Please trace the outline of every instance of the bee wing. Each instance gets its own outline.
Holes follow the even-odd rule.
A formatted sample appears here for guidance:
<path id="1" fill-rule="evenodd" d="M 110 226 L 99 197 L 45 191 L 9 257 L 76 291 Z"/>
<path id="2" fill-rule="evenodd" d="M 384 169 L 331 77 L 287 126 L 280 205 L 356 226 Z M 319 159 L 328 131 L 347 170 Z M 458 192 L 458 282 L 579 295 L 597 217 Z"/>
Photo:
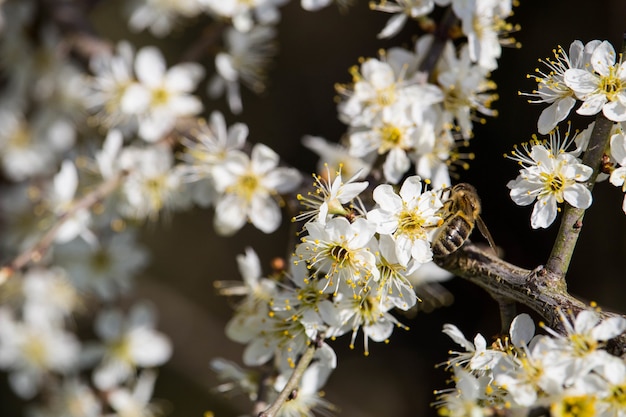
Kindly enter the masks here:
<path id="1" fill-rule="evenodd" d="M 497 252 L 496 245 L 486 225 L 480 216 L 476 216 L 476 223 L 480 232 L 487 240 L 495 255 L 496 253 L 497 256 Z"/>

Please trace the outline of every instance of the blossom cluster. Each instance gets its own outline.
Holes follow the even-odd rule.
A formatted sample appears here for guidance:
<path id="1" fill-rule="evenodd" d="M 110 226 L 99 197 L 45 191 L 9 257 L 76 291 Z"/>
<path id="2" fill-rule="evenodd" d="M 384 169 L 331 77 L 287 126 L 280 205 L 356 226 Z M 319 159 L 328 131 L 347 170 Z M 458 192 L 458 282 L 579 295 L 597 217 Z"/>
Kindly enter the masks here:
<path id="1" fill-rule="evenodd" d="M 459 151 L 460 147 L 468 145 L 468 140 L 473 137 L 473 120 L 477 120 L 478 114 L 494 116 L 496 112 L 491 108 L 491 104 L 497 97 L 494 92 L 495 83 L 488 79 L 489 70 L 472 60 L 469 47 L 465 45 L 457 52 L 451 41 L 446 42 L 442 58 L 432 72 L 435 76 L 428 80 L 428 74 L 419 69 L 433 42 L 432 36 L 424 35 L 416 42 L 415 51 L 395 47 L 385 51 L 379 59 L 373 58 L 366 59 L 360 66 L 351 68 L 353 82 L 349 85 L 339 85 L 337 88 L 343 99 L 338 108 L 340 120 L 348 125 L 347 140 L 348 151 L 351 156 L 360 158 L 372 167 L 383 157 L 382 171 L 387 182 L 397 184 L 414 164 L 417 175 L 430 179 L 436 188 L 451 184 L 449 169 L 451 163 L 467 167 L 467 159 L 472 159 L 470 154 L 465 155 Z"/>
<path id="2" fill-rule="evenodd" d="M 205 67 L 191 61 L 169 66 L 159 48 L 147 46 L 137 49 L 124 40 L 111 51 L 103 41 L 82 61 L 70 53 L 68 40 L 36 1 L 9 0 L 1 3 L 0 13 L 4 16 L 0 49 L 3 82 L 0 103 L 0 168 L 2 175 L 0 210 L 2 217 L 0 288 L 0 367 L 16 395 L 28 401 L 28 413 L 35 416 L 152 416 L 162 412 L 151 398 L 157 374 L 153 368 L 163 365 L 172 354 L 172 342 L 156 328 L 156 315 L 152 306 L 141 302 L 121 310 L 120 299 L 131 295 L 137 279 L 149 262 L 148 252 L 139 241 L 139 227 L 146 219 L 153 220 L 166 212 L 215 203 L 220 214 L 215 217 L 218 231 L 231 234 L 248 221 L 269 233 L 280 225 L 280 194 L 293 190 L 300 183 L 300 174 L 292 168 L 278 168 L 278 154 L 262 144 L 255 146 L 250 157 L 242 151 L 248 130 L 241 123 L 227 133 L 223 115 L 214 113 L 208 126 L 196 118 L 205 107 L 195 92 L 204 75 Z M 196 136 L 179 142 L 178 129 L 200 123 Z M 202 153 L 201 143 L 214 150 L 200 172 L 195 164 Z M 234 140 L 234 152 L 225 152 Z"/>
<path id="3" fill-rule="evenodd" d="M 550 106 L 543 110 L 538 122 L 539 133 L 546 134 L 556 127 L 558 123 L 564 120 L 578 101 L 582 102 L 576 113 L 588 116 L 598 114 L 601 110 L 605 117 L 614 122 L 622 122 L 626 120 L 626 91 L 623 86 L 626 79 L 626 68 L 622 63 L 621 54 L 618 62 L 614 47 L 607 41 L 594 40 L 584 44 L 577 39 L 570 45 L 569 55 L 560 47 L 554 52 L 555 60 L 548 59 L 544 61 L 549 70 L 546 74 L 537 68 L 538 75 L 533 77 L 538 84 L 537 90 L 525 94 L 534 98 L 530 103 L 550 103 Z"/>
<path id="4" fill-rule="evenodd" d="M 172 342 L 156 328 L 155 312 L 149 304 L 138 302 L 122 310 L 116 305 L 129 294 L 149 258 L 138 238 L 140 225 L 194 205 L 214 208 L 214 231 L 231 236 L 249 223 L 266 234 L 278 230 L 289 198 L 300 201 L 303 211 L 291 214 L 299 239 L 285 262 L 276 262 L 266 275 L 253 248 L 236 258 L 244 283 L 215 282 L 221 294 L 243 296 L 226 328 L 227 337 L 244 345 L 243 368 L 227 360 L 213 360 L 212 367 L 224 383 L 219 390 L 235 388 L 261 404 L 275 401 L 308 347 L 316 346 L 315 356 L 303 374 L 296 395 L 282 406 L 280 416 L 311 416 L 314 409 L 333 409 L 319 394 L 338 361 L 330 342 L 346 334 L 352 348 L 361 332 L 366 355 L 371 342 L 387 342 L 396 328 L 406 328 L 392 312 L 414 310 L 435 284 L 452 276 L 433 264 L 433 241 L 443 237 L 451 215 L 453 166 L 466 168 L 473 155 L 459 151 L 474 137 L 474 124 L 498 113 L 490 107 L 497 96 L 490 72 L 496 69 L 502 46 L 516 44 L 509 35 L 518 28 L 505 21 L 512 13 L 513 0 L 404 0 L 372 2 L 370 8 L 394 14 L 378 37 L 393 37 L 412 18 L 424 32 L 410 49 L 393 47 L 351 68 L 352 83 L 337 85 L 339 119 L 349 127 L 342 144 L 330 144 L 320 137 L 307 136 L 302 143 L 321 157 L 312 192 L 296 193 L 304 188 L 301 172 L 282 163 L 278 154 L 263 143 L 249 144 L 247 124 L 229 123 L 217 109 L 200 116 L 212 106 L 201 98 L 202 82 L 209 99 L 225 95 L 232 114 L 242 112 L 241 84 L 257 93 L 264 90 L 267 70 L 277 50 L 275 41 L 281 8 L 289 0 L 139 0 L 129 3 L 128 26 L 163 38 L 195 17 L 209 17 L 206 31 L 172 65 L 156 46 L 135 47 L 123 39 L 114 46 L 90 37 L 86 45 L 73 41 L 46 3 L 33 0 L 0 0 L 0 61 L 2 69 L 0 108 L 0 163 L 4 195 L 0 207 L 5 227 L 0 238 L 4 266 L 0 271 L 0 366 L 17 396 L 34 401 L 28 412 L 35 416 L 154 416 L 162 411 L 151 398 L 158 367 L 172 356 Z M 445 330 L 468 351 L 452 359 L 460 395 L 441 395 L 442 410 L 452 415 L 468 404 L 481 412 L 499 407 L 570 407 L 576 399 L 593 394 L 594 410 L 609 416 L 622 406 L 614 393 L 624 384 L 625 365 L 601 349 L 605 341 L 624 331 L 625 319 L 601 320 L 595 312 L 582 312 L 572 325 L 564 319 L 567 336 L 533 337 L 534 329 L 524 315 L 515 320 L 509 341 L 490 349 L 479 336 L 472 345 L 452 326 Z M 614 122 L 624 122 L 623 67 L 608 42 L 573 43 L 569 57 L 560 50 L 548 73 L 536 78 L 540 88 L 529 95 L 552 106 L 540 117 L 540 132 L 551 132 L 550 141 L 535 140 L 510 156 L 522 165 L 519 177 L 508 184 L 515 202 L 524 206 L 536 202 L 531 221 L 533 228 L 550 226 L 563 200 L 580 209 L 591 205 L 591 193 L 585 185 L 593 171 L 580 161 L 593 127 L 563 143 L 554 128 L 580 99 L 579 114 L 602 113 Z M 626 192 L 626 138 L 621 126 L 615 124 L 605 176 Z M 428 17 L 435 7 L 448 7 L 441 27 L 455 38 L 443 41 L 433 35 L 435 22 Z M 302 8 L 315 11 L 334 3 L 344 8 L 350 0 L 301 0 Z M 535 381 L 535 371 L 556 375 Z"/>
<path id="5" fill-rule="evenodd" d="M 611 354 L 605 350 L 608 341 L 622 334 L 626 329 L 626 319 L 616 316 L 607 318 L 594 310 L 583 310 L 576 315 L 561 313 L 561 323 L 565 329 L 561 334 L 543 325 L 546 335 L 535 335 L 535 326 L 532 319 L 526 314 L 518 315 L 511 324 L 510 336 L 489 346 L 482 335 L 477 334 L 471 343 L 456 326 L 449 324 L 444 326 L 444 332 L 464 349 L 454 353 L 446 364 L 447 368 L 454 373 L 455 388 L 440 391 L 436 405 L 441 415 L 450 416 L 476 416 L 505 414 L 509 415 L 529 415 L 530 411 L 544 410 L 545 415 L 560 417 L 573 415 L 582 416 L 620 416 L 626 412 L 623 395 L 626 378 L 626 365 L 622 359 Z"/>
<path id="6" fill-rule="evenodd" d="M 325 341 L 350 333 L 350 345 L 353 349 L 359 330 L 363 333 L 365 355 L 369 354 L 368 341 L 380 342 L 388 341 L 395 327 L 406 328 L 391 313 L 392 309 L 408 310 L 416 307 L 420 286 L 450 277 L 448 273 L 439 269 L 430 262 L 432 255 L 430 240 L 442 222 L 438 211 L 443 205 L 437 192 L 423 190 L 419 177 L 413 176 L 406 179 L 397 195 L 389 184 L 380 185 L 373 191 L 376 207 L 366 212 L 358 197 L 369 184 L 354 177 L 344 183 L 340 172 L 331 182 L 316 176 L 316 190 L 300 200 L 307 209 L 299 218 L 307 220 L 303 231 L 306 235 L 296 247 L 289 265 L 263 278 L 259 259 L 252 249 L 237 258 L 244 281 L 243 285 L 218 281 L 218 289 L 225 295 L 244 295 L 226 329 L 228 338 L 246 345 L 242 360 L 246 366 L 260 366 L 272 360 L 279 372 L 276 382 L 276 391 L 288 376 L 310 343 L 317 343 L 315 367 L 306 370 L 317 375 L 305 380 L 303 387 L 305 393 L 312 395 L 321 388 L 337 361 L 334 351 Z M 254 377 L 232 364 L 219 361 L 213 363 L 225 380 L 233 382 L 235 369 L 238 375 L 249 375 L 238 380 L 236 386 L 255 400 L 258 387 L 243 383 Z M 312 405 L 322 405 L 315 400 Z"/>
<path id="7" fill-rule="evenodd" d="M 610 176 L 610 182 L 625 191 L 623 168 L 625 161 L 623 151 L 626 95 L 622 86 L 625 81 L 621 58 L 617 62 L 614 47 L 607 41 L 593 40 L 585 44 L 576 39 L 569 47 L 569 55 L 560 47 L 554 51 L 555 58 L 542 61 L 549 69 L 545 72 L 538 69 L 534 78 L 539 87 L 531 93 L 519 93 L 531 97 L 529 103 L 549 103 L 538 119 L 538 133 L 549 135 L 549 139 L 540 141 L 535 137 L 528 143 L 523 143 L 521 152 L 517 147 L 507 157 L 516 161 L 522 166 L 519 176 L 507 184 L 511 197 L 516 204 L 524 206 L 535 203 L 531 217 L 531 227 L 536 228 L 548 228 L 556 218 L 559 204 L 565 201 L 575 208 L 587 209 L 593 201 L 587 181 L 601 181 Z M 611 139 L 603 154 L 604 161 L 595 175 L 591 166 L 583 164 L 581 158 L 584 154 L 595 126 L 595 121 L 573 138 L 569 138 L 569 127 L 563 141 L 557 124 L 566 119 L 578 101 L 583 101 L 576 113 L 583 115 L 594 115 L 601 112 L 610 121 L 614 122 L 611 129 Z M 575 141 L 576 149 L 569 149 Z M 626 213 L 626 205 L 622 208 Z"/>

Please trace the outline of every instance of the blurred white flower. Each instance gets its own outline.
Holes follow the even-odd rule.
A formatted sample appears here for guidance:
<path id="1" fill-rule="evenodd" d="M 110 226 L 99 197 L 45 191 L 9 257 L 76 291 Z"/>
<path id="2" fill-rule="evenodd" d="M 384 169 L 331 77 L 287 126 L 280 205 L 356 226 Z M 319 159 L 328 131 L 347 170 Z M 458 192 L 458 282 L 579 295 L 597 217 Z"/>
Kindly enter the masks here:
<path id="1" fill-rule="evenodd" d="M 65 332 L 62 328 L 38 322 L 21 322 L 16 320 L 8 309 L 0 309 L 0 368 L 9 371 L 9 382 L 16 394 L 25 399 L 32 398 L 38 391 L 47 372 L 53 372 L 63 374 L 73 371 L 76 367 L 80 345 L 73 334 Z"/>
<path id="2" fill-rule="evenodd" d="M 409 64 L 406 60 L 413 58 L 404 54 L 389 54 L 385 60 L 370 58 L 364 61 L 361 66 L 352 68 L 353 84 L 348 86 L 337 86 L 338 92 L 346 98 L 338 106 L 340 120 L 351 126 L 359 126 L 372 127 L 381 117 L 385 108 L 394 107 L 395 111 L 404 107 L 411 115 L 414 123 L 422 122 L 422 112 L 430 106 L 443 100 L 443 94 L 437 86 L 421 82 L 419 73 L 415 73 L 409 78 L 405 77 Z"/>
<path id="3" fill-rule="evenodd" d="M 61 386 L 51 384 L 48 388 L 47 397 L 47 402 L 43 405 L 30 410 L 29 415 L 33 417 L 102 417 L 102 404 L 96 395 L 87 384 L 75 378 L 70 378 L 64 380 Z"/>
<path id="4" fill-rule="evenodd" d="M 190 131 L 189 137 L 183 137 L 181 142 L 185 148 L 179 158 L 184 162 L 177 167 L 190 188 L 191 196 L 195 203 L 203 207 L 213 204 L 218 196 L 218 192 L 215 188 L 213 177 L 213 167 L 226 160 L 232 151 L 242 149 L 248 136 L 248 126 L 242 123 L 236 123 L 231 126 L 227 127 L 224 117 L 219 111 L 214 111 L 210 116 L 209 123 L 199 122 L 198 128 Z"/>
<path id="5" fill-rule="evenodd" d="M 160 139 L 174 127 L 177 118 L 195 115 L 202 111 L 202 104 L 200 100 L 191 94 L 204 74 L 204 70 L 198 63 L 182 63 L 167 69 L 165 60 L 159 49 L 155 47 L 143 47 L 138 51 L 135 59 L 134 68 L 138 82 L 130 85 L 124 92 L 120 105 L 124 112 L 130 114 L 136 114 L 138 118 L 138 133 L 141 138 L 149 142 L 154 142 Z"/>
<path id="6" fill-rule="evenodd" d="M 79 291 L 92 293 L 104 300 L 113 300 L 116 295 L 127 293 L 133 285 L 135 277 L 147 264 L 149 259 L 148 251 L 137 242 L 135 230 L 128 229 L 123 231 L 106 236 L 100 236 L 96 245 L 86 245 L 78 240 L 74 240 L 66 244 L 54 246 L 54 261 L 66 270 L 69 278 Z"/>
<path id="7" fill-rule="evenodd" d="M 280 417 L 312 417 L 318 415 L 324 415 L 336 409 L 331 403 L 324 399 L 322 389 L 326 382 L 330 369 L 325 367 L 319 362 L 313 362 L 306 370 L 303 375 L 298 388 L 298 395 L 291 400 L 284 403 L 277 415 Z M 279 392 L 283 389 L 287 382 L 289 374 L 282 374 L 278 376 L 274 388 L 275 392 Z"/>
<path id="8" fill-rule="evenodd" d="M 79 182 L 77 169 L 73 162 L 69 160 L 64 160 L 59 171 L 54 177 L 52 186 L 47 195 L 47 202 L 56 216 L 63 221 L 56 233 L 55 237 L 55 241 L 59 243 L 65 243 L 74 239 L 79 236 L 89 243 L 96 244 L 96 238 L 89 228 L 91 221 L 91 215 L 88 209 L 84 208 L 78 209 L 70 216 L 66 216 L 69 210 L 73 210 L 73 208 L 76 203 L 75 197 Z"/>
<path id="9" fill-rule="evenodd" d="M 222 17 L 230 18 L 235 29 L 241 32 L 247 32 L 256 27 L 255 24 L 265 25 L 266 24 L 276 24 L 280 18 L 280 14 L 278 7 L 286 4 L 289 0 L 200 0 L 214 13 Z"/>
<path id="10" fill-rule="evenodd" d="M 89 79 L 90 92 L 85 99 L 88 110 L 95 114 L 95 120 L 107 128 L 120 128 L 123 132 L 134 131 L 137 126 L 137 114 L 128 112 L 128 109 L 121 106 L 125 94 L 128 88 L 136 82 L 133 70 L 134 50 L 130 43 L 123 41 L 117 44 L 114 54 L 96 54 L 90 62 L 90 68 L 93 74 Z"/>
<path id="11" fill-rule="evenodd" d="M 149 370 L 144 370 L 135 381 L 132 391 L 127 388 L 114 388 L 107 396 L 110 407 L 116 412 L 115 417 L 155 417 L 162 414 L 160 407 L 150 402 L 152 398 L 155 381 L 157 375 L 155 371 Z"/>
<path id="12" fill-rule="evenodd" d="M 281 219 L 281 212 L 277 199 L 280 194 L 294 190 L 301 183 L 301 174 L 294 168 L 278 167 L 279 156 L 270 148 L 262 144 L 256 144 L 253 148 L 250 157 L 240 151 L 232 151 L 227 159 L 220 164 L 215 166 L 213 173 L 216 188 L 221 194 L 216 204 L 215 229 L 220 233 L 226 235 L 232 234 L 241 228 L 249 220 L 256 228 L 266 233 L 272 233 L 279 227 Z"/>
<path id="13" fill-rule="evenodd" d="M 622 192 L 626 192 L 626 136 L 623 132 L 612 135 L 610 143 L 611 155 L 620 166 L 611 173 L 609 181 L 616 187 L 621 187 Z M 626 195 L 623 200 L 622 209 L 626 214 Z"/>
<path id="14" fill-rule="evenodd" d="M 332 143 L 319 136 L 305 135 L 302 139 L 302 144 L 307 148 L 316 153 L 319 157 L 317 168 L 317 173 L 327 181 L 331 181 L 329 177 L 324 177 L 327 173 L 341 169 L 342 174 L 349 178 L 353 177 L 360 172 L 363 177 L 367 176 L 374 161 L 373 158 L 360 158 L 351 155 L 348 148 L 336 143 Z"/>
<path id="15" fill-rule="evenodd" d="M 438 67 L 437 82 L 444 94 L 443 105 L 443 124 L 453 126 L 451 130 L 459 131 L 464 139 L 470 139 L 473 135 L 473 120 L 484 121 L 484 119 L 479 119 L 477 113 L 488 116 L 497 116 L 498 112 L 491 108 L 492 103 L 499 97 L 495 92 L 497 85 L 488 78 L 489 71 L 473 62 L 470 58 L 469 47 L 465 45 L 457 52 L 451 41 L 446 46 Z"/>
<path id="16" fill-rule="evenodd" d="M 34 268 L 27 271 L 21 279 L 22 292 L 24 297 L 23 312 L 24 320 L 30 323 L 37 323 L 43 325 L 52 324 L 60 327 L 66 318 L 70 316 L 81 303 L 79 294 L 68 278 L 64 270 L 58 268 Z"/>
<path id="17" fill-rule="evenodd" d="M 168 35 L 180 20 L 194 17 L 200 14 L 203 8 L 201 0 L 134 0 L 131 4 L 132 7 L 128 24 L 131 30 L 138 32 L 148 28 L 152 34 L 158 37 L 164 37 Z"/>
<path id="18" fill-rule="evenodd" d="M 190 206 L 189 196 L 184 193 L 184 184 L 179 170 L 174 169 L 174 159 L 170 148 L 165 145 L 156 144 L 145 148 L 133 147 L 127 147 L 122 150 L 118 162 L 120 168 L 126 170 L 128 174 L 123 183 L 121 189 L 123 200 L 119 208 L 123 215 L 136 219 L 155 219 L 163 209 L 171 210 Z"/>
<path id="19" fill-rule="evenodd" d="M 3 172 L 11 181 L 22 181 L 40 175 L 52 174 L 62 154 L 74 144 L 76 133 L 71 123 L 63 118 L 52 118 L 50 113 L 38 112 L 27 120 L 23 115 L 4 109 L 0 109 L 0 123 L 3 127 L 0 133 L 0 164 Z"/>
<path id="20" fill-rule="evenodd" d="M 277 35 L 275 28 L 271 26 L 255 26 L 249 31 L 240 31 L 235 28 L 227 28 L 224 35 L 225 50 L 217 54 L 215 60 L 216 74 L 210 81 L 208 85 L 208 93 L 211 98 L 217 98 L 225 93 L 230 110 L 238 115 L 243 109 L 240 92 L 240 83 L 257 93 L 264 91 L 268 67 L 277 52 L 277 48 L 274 40 Z"/>
<path id="21" fill-rule="evenodd" d="M 486 69 L 491 71 L 497 68 L 497 60 L 501 55 L 501 43 L 514 44 L 514 40 L 510 38 L 500 39 L 501 35 L 507 36 L 518 28 L 504 20 L 512 14 L 513 0 L 475 0 L 471 1 L 459 0 L 452 0 L 452 6 L 455 13 L 461 20 L 463 33 L 467 36 L 468 47 L 471 60 Z"/>
<path id="22" fill-rule="evenodd" d="M 88 362 L 98 358 L 103 359 L 93 372 L 93 381 L 97 388 L 104 390 L 112 388 L 134 376 L 136 369 L 162 365 L 170 358 L 172 351 L 171 343 L 167 337 L 154 329 L 155 323 L 155 313 L 152 308 L 145 304 L 135 304 L 125 318 L 120 310 L 108 310 L 100 312 L 95 322 L 95 331 L 102 340 L 103 344 L 85 346 L 85 360 Z"/>
<path id="23" fill-rule="evenodd" d="M 395 2 L 384 0 L 380 0 L 380 3 L 371 3 L 369 8 L 376 10 L 393 14 L 382 31 L 378 34 L 378 38 L 389 38 L 399 33 L 406 23 L 409 17 L 415 19 L 428 14 L 434 9 L 435 4 L 434 0 L 395 0 Z"/>

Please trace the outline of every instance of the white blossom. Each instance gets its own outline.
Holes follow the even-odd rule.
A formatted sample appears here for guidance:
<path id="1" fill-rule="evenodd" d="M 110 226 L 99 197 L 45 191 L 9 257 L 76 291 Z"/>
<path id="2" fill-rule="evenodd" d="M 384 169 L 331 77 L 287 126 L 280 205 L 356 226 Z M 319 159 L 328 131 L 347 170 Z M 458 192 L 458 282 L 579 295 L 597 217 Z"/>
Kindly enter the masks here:
<path id="1" fill-rule="evenodd" d="M 253 147 L 250 157 L 240 151 L 232 151 L 226 160 L 214 167 L 213 171 L 216 190 L 221 194 L 216 203 L 215 228 L 220 234 L 231 235 L 242 227 L 246 221 L 250 221 L 256 228 L 266 233 L 272 233 L 279 227 L 281 219 L 280 208 L 276 199 L 280 194 L 294 190 L 300 184 L 301 176 L 295 168 L 278 167 L 279 159 L 278 155 L 268 147 L 262 144 L 258 144 Z"/>
<path id="2" fill-rule="evenodd" d="M 331 182 L 332 176 L 327 165 L 326 170 L 327 174 L 324 176 L 313 174 L 315 181 L 313 185 L 315 189 L 313 192 L 308 192 L 306 197 L 301 194 L 296 195 L 300 204 L 309 210 L 304 211 L 292 220 L 299 221 L 305 220 L 312 221 L 316 221 L 323 225 L 326 224 L 327 220 L 337 215 L 347 215 L 353 210 L 352 205 L 352 201 L 358 198 L 358 195 L 366 189 L 369 183 L 366 181 L 355 181 L 362 176 L 361 172 L 357 172 L 353 177 L 344 182 L 342 178 L 342 172 L 338 171 L 335 175 L 335 177 Z M 347 209 L 344 205 L 348 205 Z"/>
<path id="3" fill-rule="evenodd" d="M 77 362 L 80 345 L 75 336 L 60 327 L 37 321 L 33 322 L 21 321 L 16 320 L 7 308 L 1 308 L 0 313 L 0 368 L 9 371 L 9 383 L 17 395 L 25 399 L 32 398 L 38 391 L 47 372 L 66 374 L 76 369 Z"/>
<path id="4" fill-rule="evenodd" d="M 576 112 L 583 115 L 594 115 L 601 111 L 610 120 L 618 122 L 626 121 L 626 74 L 626 67 L 620 59 L 616 64 L 616 54 L 612 45 L 607 41 L 603 41 L 594 49 L 590 59 L 591 68 L 572 68 L 565 71 L 564 79 L 566 83 L 583 103 Z"/>
<path id="5" fill-rule="evenodd" d="M 396 245 L 396 255 L 400 264 L 404 266 L 408 265 L 410 259 L 414 259 L 421 264 L 432 260 L 432 251 L 430 246 L 431 230 L 443 220 L 438 216 L 437 211 L 443 204 L 435 192 L 422 190 L 421 180 L 417 175 L 405 179 L 398 196 L 389 184 L 380 184 L 373 192 L 373 197 L 378 207 L 368 212 L 367 216 L 369 220 L 376 224 L 376 231 L 381 234 L 387 234 L 392 236 Z"/>
<path id="6" fill-rule="evenodd" d="M 433 0 L 395 0 L 395 2 L 385 0 L 381 0 L 380 3 L 371 3 L 370 8 L 380 11 L 394 14 L 388 21 L 384 29 L 378 34 L 378 38 L 389 38 L 399 33 L 406 23 L 409 17 L 415 19 L 428 14 L 434 9 L 435 3 Z"/>
<path id="7" fill-rule="evenodd" d="M 151 370 L 145 370 L 139 375 L 134 384 L 132 391 L 127 388 L 114 388 L 108 395 L 108 401 L 113 410 L 116 412 L 116 416 L 125 417 L 156 417 L 162 414 L 160 407 L 155 404 L 150 402 L 152 397 L 154 385 L 156 380 L 156 372 Z"/>
<path id="8" fill-rule="evenodd" d="M 371 249 L 372 241 L 375 231 L 375 225 L 369 222 L 364 218 L 357 218 L 352 224 L 343 217 L 336 217 L 323 224 L 316 222 L 308 222 L 305 227 L 308 234 L 296 248 L 297 262 L 304 262 L 319 271 L 326 280 L 324 291 L 337 293 L 341 287 L 356 291 L 360 289 L 362 284 L 366 282 L 371 278 L 377 278 L 379 274 L 376 264 L 376 259 Z"/>
<path id="9" fill-rule="evenodd" d="M 559 132 L 550 132 L 550 143 L 541 143 L 536 140 L 530 144 L 524 144 L 523 149 L 525 155 L 516 150 L 512 152 L 510 158 L 519 162 L 522 168 L 517 178 L 508 182 L 507 186 L 510 190 L 510 196 L 516 204 L 524 206 L 535 203 L 531 218 L 531 228 L 546 228 L 552 224 L 556 217 L 557 211 L 557 204 L 566 201 L 574 207 L 586 209 L 592 204 L 592 194 L 583 183 L 592 175 L 592 169 L 581 163 L 580 159 L 565 151 L 569 143 L 567 139 L 561 144 Z"/>
<path id="10" fill-rule="evenodd" d="M 276 55 L 277 51 L 275 42 L 276 34 L 275 28 L 271 26 L 255 26 L 249 31 L 240 31 L 235 28 L 227 28 L 224 36 L 225 50 L 217 54 L 215 60 L 216 74 L 210 81 L 208 85 L 208 95 L 214 99 L 225 93 L 230 110 L 238 115 L 243 109 L 240 92 L 240 82 L 256 93 L 262 92 L 265 88 L 266 73 L 272 58 Z"/>
<path id="11" fill-rule="evenodd" d="M 145 248 L 137 242 L 137 234 L 132 228 L 105 236 L 101 236 L 96 245 L 86 245 L 78 240 L 74 240 L 66 244 L 56 246 L 54 252 L 54 260 L 66 270 L 70 281 L 78 290 L 92 293 L 104 300 L 112 300 L 118 295 L 127 293 L 133 286 L 135 276 L 147 265 L 149 256 Z"/>
<path id="12" fill-rule="evenodd" d="M 128 23 L 130 29 L 137 32 L 148 28 L 152 34 L 158 37 L 162 37 L 167 36 L 181 19 L 194 17 L 202 12 L 202 5 L 200 0 L 134 0 Z"/>
<path id="13" fill-rule="evenodd" d="M 584 45 L 581 41 L 577 40 L 569 46 L 569 56 L 560 46 L 554 52 L 554 60 L 549 59 L 541 60 L 549 69 L 545 73 L 538 69 L 536 71 L 538 75 L 527 77 L 534 78 L 538 85 L 537 89 L 529 93 L 520 93 L 533 98 L 529 103 L 550 103 L 548 107 L 543 110 L 538 120 L 538 131 L 542 134 L 547 134 L 566 118 L 576 102 L 575 93 L 565 82 L 565 72 L 572 68 L 583 69 L 590 64 L 591 54 L 601 41 L 592 41 Z"/>
<path id="14" fill-rule="evenodd" d="M 125 113 L 137 115 L 139 136 L 149 142 L 154 142 L 160 139 L 175 126 L 177 118 L 196 115 L 203 109 L 200 99 L 191 94 L 200 80 L 204 75 L 204 70 L 198 63 L 181 63 L 167 69 L 165 60 L 160 50 L 155 47 L 143 47 L 137 53 L 134 64 L 134 69 L 138 82 L 131 84 L 124 92 L 120 105 Z"/>
<path id="15" fill-rule="evenodd" d="M 274 24 L 278 22 L 280 18 L 280 14 L 278 7 L 284 5 L 289 0 L 201 0 L 211 11 L 219 16 L 226 17 L 231 19 L 234 27 L 241 32 L 247 32 L 253 29 L 258 24 Z"/>
<path id="16" fill-rule="evenodd" d="M 626 192 L 626 136 L 623 132 L 612 135 L 610 142 L 611 155 L 620 166 L 618 168 L 614 169 L 610 176 L 609 180 L 614 186 L 622 188 L 622 192 Z M 626 195 L 622 205 L 623 210 L 626 214 Z"/>
<path id="17" fill-rule="evenodd" d="M 171 343 L 167 337 L 154 329 L 155 323 L 155 313 L 147 304 L 135 304 L 126 318 L 120 310 L 106 310 L 101 312 L 96 319 L 95 326 L 96 333 L 102 340 L 103 344 L 94 345 L 87 347 L 85 352 L 86 360 L 101 358 L 101 362 L 93 372 L 93 383 L 100 389 L 110 389 L 134 376 L 136 368 L 154 367 L 163 364 L 170 358 L 172 350 Z"/>

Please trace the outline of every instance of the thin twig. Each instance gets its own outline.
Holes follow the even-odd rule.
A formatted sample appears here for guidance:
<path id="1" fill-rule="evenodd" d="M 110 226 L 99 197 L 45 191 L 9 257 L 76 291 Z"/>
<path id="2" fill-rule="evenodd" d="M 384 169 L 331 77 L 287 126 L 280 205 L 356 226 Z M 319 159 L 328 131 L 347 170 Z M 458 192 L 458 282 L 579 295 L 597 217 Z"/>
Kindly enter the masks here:
<path id="1" fill-rule="evenodd" d="M 101 201 L 118 187 L 127 173 L 123 171 L 117 175 L 100 184 L 97 188 L 87 194 L 77 201 L 66 211 L 60 215 L 54 225 L 30 248 L 20 254 L 12 261 L 0 269 L 0 285 L 12 276 L 17 271 L 23 268 L 31 262 L 39 262 L 52 244 L 59 230 L 68 219 L 72 218 L 75 214 L 81 210 L 87 209 Z"/>
<path id="2" fill-rule="evenodd" d="M 215 47 L 217 43 L 221 38 L 224 31 L 228 26 L 224 21 L 217 21 L 205 28 L 199 38 L 193 43 L 190 46 L 181 56 L 180 61 L 183 62 L 197 62 L 205 55 L 216 51 Z"/>
<path id="3" fill-rule="evenodd" d="M 295 390 L 297 390 L 301 379 L 304 373 L 313 359 L 318 346 L 316 342 L 312 342 L 308 347 L 299 361 L 287 383 L 274 402 L 265 410 L 259 413 L 257 417 L 274 417 L 278 412 L 284 403 L 289 400 Z"/>

